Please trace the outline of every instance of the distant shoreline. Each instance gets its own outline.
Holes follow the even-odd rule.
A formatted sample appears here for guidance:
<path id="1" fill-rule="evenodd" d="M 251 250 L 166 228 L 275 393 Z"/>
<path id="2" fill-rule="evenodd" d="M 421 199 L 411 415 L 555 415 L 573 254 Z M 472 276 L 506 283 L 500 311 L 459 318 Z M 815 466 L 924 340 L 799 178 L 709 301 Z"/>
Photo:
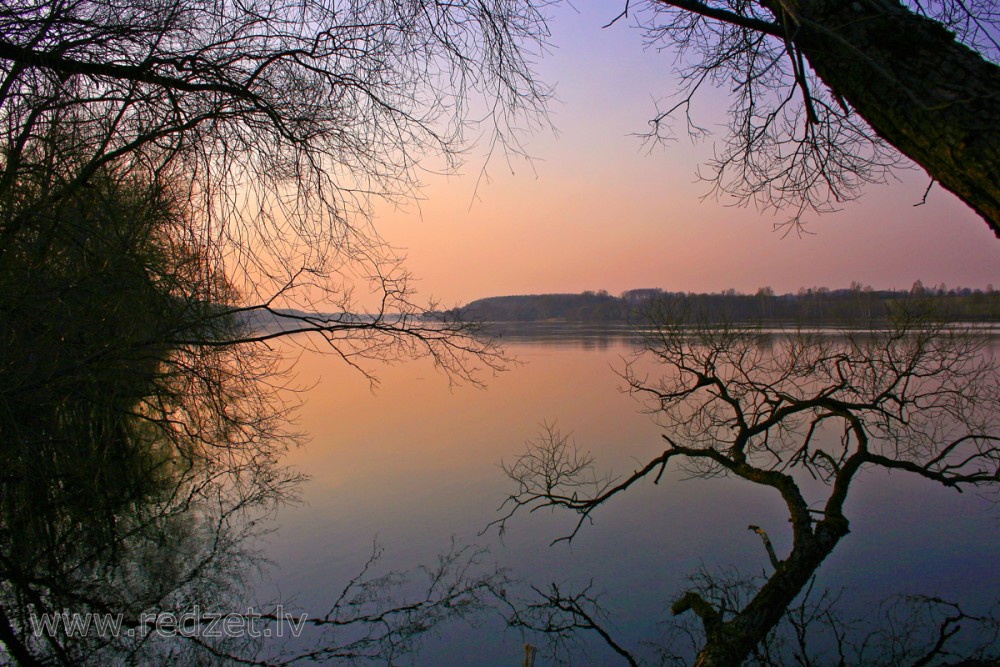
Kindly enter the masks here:
<path id="1" fill-rule="evenodd" d="M 993 290 L 951 289 L 924 290 L 918 283 L 909 291 L 879 291 L 856 286 L 850 289 L 829 290 L 824 288 L 804 289 L 795 294 L 777 295 L 765 288 L 752 295 L 741 294 L 732 290 L 713 294 L 673 293 L 657 289 L 630 290 L 616 297 L 602 291 L 567 294 L 518 295 L 483 298 L 437 315 L 452 319 L 474 320 L 491 323 L 638 325 L 651 321 L 669 319 L 680 323 L 719 324 L 748 324 L 786 329 L 798 327 L 864 329 L 877 328 L 904 310 L 930 312 L 940 321 L 973 326 L 1000 324 L 1000 292 Z"/>

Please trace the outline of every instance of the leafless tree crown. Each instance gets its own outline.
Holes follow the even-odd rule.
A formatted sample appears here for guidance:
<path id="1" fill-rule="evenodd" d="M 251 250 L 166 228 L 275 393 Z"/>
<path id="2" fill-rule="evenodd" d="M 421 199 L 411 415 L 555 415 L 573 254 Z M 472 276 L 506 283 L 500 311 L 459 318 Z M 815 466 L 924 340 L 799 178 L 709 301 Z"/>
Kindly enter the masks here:
<path id="1" fill-rule="evenodd" d="M 469 351 L 495 366 L 496 353 L 465 338 L 461 326 L 434 329 L 417 323 L 428 304 L 419 305 L 398 252 L 383 241 L 369 220 L 372 197 L 411 197 L 419 185 L 418 163 L 426 157 L 443 169 L 454 169 L 474 142 L 517 151 L 517 132 L 541 120 L 548 91 L 533 78 L 532 66 L 547 37 L 542 14 L 533 3 L 326 1 L 288 2 L 165 0 L 135 3 L 110 0 L 7 2 L 0 10 L 0 120 L 4 129 L 0 152 L 0 241 L 8 245 L 19 235 L 34 235 L 40 207 L 70 196 L 104 172 L 173 190 L 187 227 L 181 233 L 212 265 L 211 275 L 225 275 L 241 316 L 278 317 L 277 312 L 334 313 L 335 318 L 285 318 L 282 328 L 315 332 L 349 361 L 430 352 L 455 377 L 468 376 Z M 345 317 L 360 311 L 376 313 L 374 323 Z M 30 202 L 20 195 L 27 180 L 38 185 Z"/>
<path id="2" fill-rule="evenodd" d="M 631 363 L 622 374 L 628 390 L 639 398 L 663 429 L 664 451 L 629 473 L 616 478 L 595 473 L 592 458 L 551 427 L 504 471 L 516 484 L 496 523 L 502 527 L 517 512 L 560 507 L 577 512 L 580 521 L 564 539 L 571 540 L 601 506 L 643 481 L 660 482 L 671 465 L 697 477 L 734 476 L 772 490 L 782 498 L 788 512 L 792 546 L 786 555 L 777 553 L 764 527 L 748 527 L 760 536 L 773 572 L 756 584 L 737 608 L 725 607 L 694 588 L 675 600 L 672 614 L 693 613 L 704 627 L 698 665 L 737 665 L 762 643 L 851 526 L 843 508 L 852 485 L 865 469 L 878 468 L 909 473 L 960 491 L 974 487 L 995 493 L 1000 477 L 1000 371 L 988 338 L 979 331 L 940 324 L 922 302 L 899 310 L 886 329 L 847 332 L 837 335 L 826 332 L 767 333 L 756 327 L 695 324 L 679 318 L 668 304 L 654 320 L 639 362 Z M 556 591 L 543 595 L 546 609 L 554 605 L 577 620 L 587 618 L 590 599 Z"/>
<path id="3" fill-rule="evenodd" d="M 845 42 L 838 19 L 826 24 L 813 21 L 815 3 L 732 0 L 654 0 L 627 3 L 618 21 L 628 16 L 642 29 L 649 47 L 674 51 L 682 88 L 657 109 L 645 137 L 656 142 L 675 138 L 674 123 L 679 120 L 693 138 L 707 137 L 711 130 L 698 123 L 698 94 L 712 87 L 728 92 L 731 100 L 725 134 L 703 177 L 713 184 L 716 195 L 732 195 L 740 205 L 752 204 L 785 217 L 795 229 L 805 213 L 829 211 L 858 196 L 866 184 L 885 181 L 895 169 L 913 164 L 899 154 L 897 142 L 856 108 L 853 100 L 821 78 L 799 42 L 804 26 Z M 935 0 L 931 2 L 902 2 L 896 8 L 953 32 L 958 42 L 995 65 L 1000 54 L 997 7 L 989 1 Z M 891 79 L 896 76 L 864 51 L 864 44 L 853 44 L 857 70 L 874 69 Z M 914 106 L 925 103 L 919 90 L 909 90 Z M 890 9 L 865 6 L 865 10 L 884 16 Z M 886 86 L 885 82 L 872 76 L 869 86 Z M 928 56 L 927 67 L 933 66 L 930 53 L 912 57 Z M 910 57 L 901 47 L 899 58 Z M 902 35 L 910 28 L 900 24 Z"/>

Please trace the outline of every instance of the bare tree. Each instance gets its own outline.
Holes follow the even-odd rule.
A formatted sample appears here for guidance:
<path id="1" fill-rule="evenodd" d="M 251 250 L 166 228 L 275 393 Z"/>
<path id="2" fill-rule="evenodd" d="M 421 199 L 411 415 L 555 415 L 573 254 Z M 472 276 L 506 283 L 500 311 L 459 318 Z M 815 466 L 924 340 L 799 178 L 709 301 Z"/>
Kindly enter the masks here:
<path id="1" fill-rule="evenodd" d="M 136 631 L 140 611 L 182 611 L 192 600 L 214 609 L 232 608 L 248 581 L 255 518 L 294 496 L 296 478 L 277 462 L 297 435 L 287 430 L 288 404 L 271 339 L 305 331 L 350 363 L 430 354 L 452 379 L 474 380 L 477 370 L 501 365 L 499 350 L 464 323 L 424 319 L 396 255 L 367 222 L 369 197 L 411 195 L 418 158 L 432 156 L 453 167 L 475 132 L 510 146 L 516 124 L 537 114 L 546 93 L 532 81 L 526 42 L 543 36 L 538 16 L 529 8 L 501 3 L 253 3 L 55 1 L 6 3 L 0 10 L 0 381 L 0 641 L 18 662 L 76 664 L 100 655 L 175 655 L 176 646 L 32 632 L 31 614 L 71 611 L 122 614 Z M 427 595 L 397 609 L 385 592 L 393 580 L 357 580 L 321 621 L 332 628 L 366 628 L 364 641 L 329 639 L 323 650 L 395 655 L 425 629 L 473 608 L 482 581 L 466 577 L 471 556 L 456 553 L 432 571 Z M 245 646 L 198 646 L 193 655 L 204 660 L 253 659 Z M 354 298 L 355 285 L 378 296 L 374 305 Z"/>
<path id="2" fill-rule="evenodd" d="M 337 314 L 376 311 L 372 322 L 312 319 L 303 329 L 326 334 L 336 350 L 353 359 L 418 351 L 434 355 L 458 377 L 470 369 L 451 363 L 456 350 L 491 353 L 467 339 L 457 347 L 438 346 L 450 337 L 413 324 L 428 306 L 418 307 L 398 255 L 368 222 L 372 197 L 409 197 L 419 185 L 416 167 L 424 157 L 444 162 L 435 168 L 455 168 L 463 150 L 479 139 L 517 151 L 516 131 L 540 119 L 547 92 L 532 76 L 531 65 L 546 34 L 541 14 L 531 3 L 481 2 L 196 2 L 164 0 L 128 5 L 107 0 L 8 2 L 0 11 L 0 116 L 4 128 L 0 151 L 0 246 L 15 244 L 19 235 L 35 236 L 39 211 L 87 186 L 103 169 L 144 182 L 168 184 L 185 215 L 184 239 L 202 248 L 214 267 L 210 275 L 225 275 L 241 308 L 278 309 Z M 37 183 L 40 198 L 14 207 L 25 180 Z M 464 334 L 460 327 L 452 327 L 451 340 Z"/>
<path id="3" fill-rule="evenodd" d="M 927 596 L 894 595 L 860 617 L 846 618 L 839 606 L 846 592 L 818 588 L 814 578 L 779 622 L 750 653 L 744 664 L 772 667 L 795 664 L 805 667 L 834 664 L 840 665 L 919 666 L 933 664 L 994 664 L 1000 622 L 996 608 L 980 614 L 969 613 L 958 604 Z M 714 572 L 701 571 L 690 578 L 688 585 L 716 607 L 728 614 L 742 609 L 766 580 L 766 576 L 748 576 L 732 568 Z M 665 665 L 687 665 L 705 642 L 704 629 L 688 618 L 664 628 L 664 638 L 653 642 L 659 663 Z"/>
<path id="4" fill-rule="evenodd" d="M 377 573 L 378 547 L 368 562 L 321 610 L 304 610 L 288 600 L 266 601 L 254 596 L 255 577 L 266 565 L 257 549 L 266 517 L 293 495 L 298 479 L 264 451 L 231 441 L 229 456 L 201 456 L 196 437 L 187 452 L 177 450 L 178 440 L 164 430 L 150 432 L 141 420 L 130 424 L 148 437 L 113 437 L 99 431 L 93 414 L 81 418 L 72 447 L 38 449 L 24 478 L 5 481 L 0 493 L 0 661 L 22 665 L 147 664 L 283 665 L 301 663 L 386 664 L 416 651 L 422 639 L 446 622 L 477 618 L 508 578 L 488 565 L 480 549 L 455 545 L 430 566 L 411 572 Z M 282 637 L 300 639 L 297 644 L 283 645 Z M 2 454 L 10 461 L 9 445 Z"/>
<path id="5" fill-rule="evenodd" d="M 477 615 L 506 576 L 485 566 L 480 550 L 456 546 L 419 574 L 374 574 L 377 555 L 322 612 L 312 614 L 255 600 L 253 576 L 265 566 L 256 548 L 266 519 L 285 503 L 294 501 L 302 477 L 281 464 L 282 455 L 299 437 L 288 425 L 290 405 L 276 354 L 267 350 L 267 327 L 240 320 L 233 289 L 207 250 L 189 238 L 186 212 L 165 183 L 149 184 L 105 165 L 82 187 L 55 200 L 44 200 L 38 183 L 23 179 L 6 210 L 22 210 L 34 204 L 32 234 L 18 233 L 0 254 L 0 530 L 0 661 L 22 664 L 275 664 L 336 659 L 364 662 L 389 661 L 416 649 L 421 637 L 445 621 Z M 334 337 L 338 326 L 372 329 L 371 337 L 399 323 L 344 315 L 342 325 L 304 315 L 286 316 L 297 327 L 319 319 L 313 330 Z M 293 622 L 317 630 L 298 650 L 274 651 L 260 639 Z M 417 321 L 401 341 L 423 336 L 445 350 L 460 344 L 452 328 Z M 238 632 L 221 632 L 226 620 L 242 623 Z M 469 373 L 470 369 L 451 366 L 449 373 Z"/>
<path id="6" fill-rule="evenodd" d="M 284 450 L 298 439 L 286 424 L 290 405 L 271 340 L 295 333 L 312 334 L 319 345 L 367 372 L 365 360 L 430 355 L 451 379 L 476 381 L 477 371 L 501 366 L 499 349 L 465 323 L 433 320 L 416 301 L 399 258 L 368 222 L 371 197 L 406 197 L 417 187 L 416 165 L 427 156 L 455 168 L 462 150 L 479 138 L 517 151 L 514 131 L 538 119 L 546 93 L 531 77 L 531 46 L 544 38 L 544 27 L 533 7 L 502 2 L 231 2 L 54 0 L 5 3 L 0 11 L 0 468 L 0 661 L 69 664 L 116 659 L 138 662 L 254 662 L 258 646 L 225 642 L 158 642 L 145 632 L 141 612 L 181 613 L 194 605 L 230 612 L 246 591 L 256 558 L 252 549 L 258 518 L 294 496 L 298 478 L 278 463 Z M 392 658 L 441 621 L 470 613 L 498 575 L 472 573 L 478 555 L 458 548 L 429 570 L 425 595 L 402 600 L 392 593 L 400 577 L 357 578 L 314 624 L 331 630 L 314 653 L 285 659 Z M 64 612 L 116 614 L 132 635 L 79 636 L 62 629 L 35 634 L 32 618 Z M 355 298 L 355 289 L 374 293 L 375 301 Z"/>
<path id="7" fill-rule="evenodd" d="M 763 527 L 750 526 L 761 538 L 773 570 L 735 610 L 694 590 L 688 591 L 671 605 L 674 615 L 691 612 L 699 618 L 706 638 L 698 656 L 698 665 L 739 665 L 766 637 L 851 527 L 843 507 L 854 479 L 868 467 L 904 471 L 959 491 L 976 487 L 995 488 L 1000 479 L 1000 371 L 983 334 L 937 323 L 927 312 L 900 310 L 887 329 L 833 335 L 826 333 L 767 334 L 755 328 L 685 325 L 666 309 L 657 320 L 641 353 L 657 364 L 659 376 L 651 379 L 629 366 L 624 375 L 630 391 L 642 399 L 664 430 L 665 451 L 620 480 L 595 475 L 590 458 L 567 445 L 567 439 L 551 430 L 505 471 L 519 486 L 508 500 L 500 525 L 518 511 L 560 506 L 579 513 L 580 519 L 569 540 L 598 508 L 643 480 L 659 481 L 671 463 L 698 477 L 734 476 L 776 491 L 788 510 L 792 546 L 787 554 L 778 555 Z M 826 493 L 813 499 L 803 480 L 822 480 Z"/>
<path id="8" fill-rule="evenodd" d="M 732 91 L 728 136 L 711 164 L 708 178 L 718 191 L 735 195 L 739 202 L 791 212 L 794 225 L 806 211 L 824 211 L 855 197 L 866 183 L 882 181 L 908 158 L 927 171 L 931 178 L 964 200 L 1000 236 L 1000 193 L 997 189 L 1000 140 L 996 115 L 1000 81 L 997 10 L 995 3 L 963 0 L 827 2 L 820 0 L 704 0 L 652 0 L 625 3 L 621 17 L 633 14 L 651 46 L 676 49 L 683 87 L 678 99 L 656 112 L 648 136 L 656 140 L 672 137 L 670 120 L 680 116 L 695 137 L 709 133 L 693 119 L 695 94 L 710 85 Z"/>

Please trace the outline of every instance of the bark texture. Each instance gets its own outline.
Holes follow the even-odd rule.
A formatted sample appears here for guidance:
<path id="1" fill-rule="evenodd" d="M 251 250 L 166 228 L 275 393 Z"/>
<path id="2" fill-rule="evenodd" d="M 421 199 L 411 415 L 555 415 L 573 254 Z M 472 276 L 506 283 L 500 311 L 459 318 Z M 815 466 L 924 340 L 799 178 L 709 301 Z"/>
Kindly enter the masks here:
<path id="1" fill-rule="evenodd" d="M 864 455 L 853 455 L 838 473 L 822 519 L 814 522 L 809 507 L 793 478 L 783 473 L 756 468 L 743 462 L 742 447 L 734 447 L 736 461 L 725 466 L 736 475 L 754 483 L 772 487 L 779 491 L 788 509 L 793 531 L 793 546 L 787 558 L 775 564 L 775 571 L 747 605 L 729 620 L 723 622 L 721 613 L 692 592 L 674 604 L 672 611 L 676 614 L 691 610 L 701 618 L 706 634 L 705 644 L 696 658 L 695 667 L 739 667 L 779 621 L 841 539 L 849 533 L 849 523 L 841 509 L 852 479 L 862 464 Z"/>
<path id="2" fill-rule="evenodd" d="M 780 563 L 779 567 L 748 605 L 729 621 L 720 622 L 702 617 L 706 632 L 706 642 L 696 659 L 695 667 L 738 667 L 779 621 L 792 603 L 814 575 L 823 561 L 833 551 L 840 539 L 848 533 L 848 523 L 840 517 L 837 521 L 821 521 L 808 536 L 796 535 L 796 544 L 788 558 Z M 683 611 L 675 606 L 673 612 Z"/>
<path id="3" fill-rule="evenodd" d="M 800 49 L 821 79 L 867 121 L 876 133 L 922 167 L 942 185 L 971 206 L 1000 238 L 1000 68 L 960 43 L 942 25 L 917 15 L 892 0 L 759 0 L 782 19 L 796 48 Z"/>

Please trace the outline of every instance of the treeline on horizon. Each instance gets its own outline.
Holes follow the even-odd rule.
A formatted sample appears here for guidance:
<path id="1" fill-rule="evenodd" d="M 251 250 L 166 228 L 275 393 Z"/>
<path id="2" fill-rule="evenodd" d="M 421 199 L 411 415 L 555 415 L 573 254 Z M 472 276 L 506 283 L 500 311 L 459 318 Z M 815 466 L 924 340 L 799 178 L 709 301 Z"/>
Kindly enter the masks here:
<path id="1" fill-rule="evenodd" d="M 832 290 L 824 287 L 802 288 L 796 293 L 778 295 L 769 287 L 760 288 L 755 294 L 744 294 L 732 289 L 719 293 L 670 292 L 657 288 L 629 290 L 616 297 L 603 290 L 571 294 L 516 295 L 483 298 L 447 312 L 448 316 L 492 322 L 528 322 L 557 321 L 591 323 L 640 323 L 658 310 L 668 309 L 673 316 L 700 322 L 752 322 L 782 324 L 805 324 L 819 326 L 869 326 L 884 322 L 893 310 L 907 303 L 925 301 L 945 320 L 978 323 L 1000 323 L 1000 292 L 988 286 L 986 290 L 965 288 L 926 287 L 918 280 L 909 290 L 877 290 L 854 282 L 850 288 Z"/>

